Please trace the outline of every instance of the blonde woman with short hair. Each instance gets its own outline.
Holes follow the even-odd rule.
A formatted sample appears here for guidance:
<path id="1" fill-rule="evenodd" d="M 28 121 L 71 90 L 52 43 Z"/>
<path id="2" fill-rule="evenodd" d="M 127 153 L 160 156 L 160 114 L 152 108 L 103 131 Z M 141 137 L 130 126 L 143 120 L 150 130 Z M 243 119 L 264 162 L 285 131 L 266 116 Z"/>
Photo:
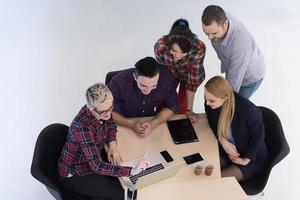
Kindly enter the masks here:
<path id="1" fill-rule="evenodd" d="M 108 87 L 101 83 L 96 83 L 87 89 L 86 94 L 86 105 L 83 106 L 71 124 L 67 137 L 67 139 L 58 162 L 58 168 L 62 184 L 74 192 L 97 199 L 106 199 L 119 200 L 124 199 L 123 190 L 117 178 L 116 177 L 133 175 L 139 173 L 149 165 L 148 160 L 142 160 L 135 168 L 122 166 L 118 165 L 123 161 L 117 148 L 116 135 L 117 130 L 115 124 L 111 118 L 111 112 L 113 108 L 113 97 Z M 104 150 L 104 144 L 108 144 L 108 151 L 107 156 Z"/>

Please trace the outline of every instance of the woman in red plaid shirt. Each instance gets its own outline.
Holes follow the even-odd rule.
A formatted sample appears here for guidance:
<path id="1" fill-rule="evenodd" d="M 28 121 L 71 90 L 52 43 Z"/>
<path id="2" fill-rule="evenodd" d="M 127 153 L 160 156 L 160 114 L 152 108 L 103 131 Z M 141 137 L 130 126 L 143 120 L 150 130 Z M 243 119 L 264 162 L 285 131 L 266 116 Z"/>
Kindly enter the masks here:
<path id="1" fill-rule="evenodd" d="M 204 81 L 205 77 L 205 71 L 203 66 L 203 62 L 205 55 L 205 45 L 202 41 L 198 39 L 196 35 L 192 33 L 189 27 L 188 21 L 184 19 L 178 19 L 173 24 L 169 34 L 159 39 L 156 43 L 154 47 L 155 56 L 159 63 L 163 65 L 171 71 L 176 78 L 178 83 L 180 83 L 179 96 L 180 114 L 186 114 L 189 119 L 193 122 L 197 120 L 198 116 L 193 111 L 193 106 L 195 93 L 200 84 Z"/>

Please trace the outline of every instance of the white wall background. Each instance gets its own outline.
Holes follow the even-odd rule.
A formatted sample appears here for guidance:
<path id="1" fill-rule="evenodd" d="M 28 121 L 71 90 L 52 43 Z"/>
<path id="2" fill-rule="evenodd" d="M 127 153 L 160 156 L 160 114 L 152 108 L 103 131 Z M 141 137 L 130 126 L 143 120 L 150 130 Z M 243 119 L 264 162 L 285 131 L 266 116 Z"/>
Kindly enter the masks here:
<path id="1" fill-rule="evenodd" d="M 259 89 L 251 99 L 258 105 L 263 105 L 271 108 L 277 112 L 281 119 L 291 148 L 291 152 L 288 157 L 274 168 L 265 191 L 267 200 L 299 199 L 300 195 L 297 186 L 300 179 L 299 170 L 300 166 L 299 127 L 299 81 L 300 26 L 299 1 L 295 0 L 280 1 L 276 0 L 221 1 L 195 0 L 184 1 L 132 0 L 128 1 L 78 0 L 0 0 L 0 121 L 1 125 L 0 130 L 1 137 L 0 142 L 1 161 L 0 168 L 0 199 L 52 199 L 46 188 L 30 176 L 30 168 L 35 141 L 40 131 L 47 125 L 54 122 L 69 124 L 84 102 L 84 95 L 86 88 L 97 81 L 103 81 L 107 71 L 130 67 L 140 58 L 153 54 L 153 46 L 157 39 L 168 32 L 173 22 L 177 19 L 183 17 L 189 20 L 191 28 L 207 45 L 207 52 L 205 62 L 207 79 L 219 73 L 219 62 L 209 42 L 201 30 L 201 15 L 204 8 L 210 4 L 218 4 L 241 20 L 253 34 L 265 55 L 268 68 L 267 76 Z M 196 111 L 203 112 L 203 85 L 196 93 Z"/>

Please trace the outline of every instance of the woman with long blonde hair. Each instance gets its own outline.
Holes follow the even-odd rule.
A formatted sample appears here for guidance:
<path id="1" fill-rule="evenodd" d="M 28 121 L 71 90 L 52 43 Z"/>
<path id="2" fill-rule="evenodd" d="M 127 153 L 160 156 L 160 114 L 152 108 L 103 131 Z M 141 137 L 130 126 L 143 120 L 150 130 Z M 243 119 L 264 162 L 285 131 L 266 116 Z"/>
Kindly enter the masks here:
<path id="1" fill-rule="evenodd" d="M 235 176 L 238 181 L 246 180 L 258 173 L 262 169 L 268 158 L 267 148 L 264 141 L 264 128 L 262 116 L 259 108 L 247 99 L 234 92 L 229 82 L 224 78 L 220 76 L 215 76 L 208 81 L 205 86 L 205 110 L 209 124 L 218 140 L 220 148 L 221 172 L 223 177 L 231 176 Z"/>

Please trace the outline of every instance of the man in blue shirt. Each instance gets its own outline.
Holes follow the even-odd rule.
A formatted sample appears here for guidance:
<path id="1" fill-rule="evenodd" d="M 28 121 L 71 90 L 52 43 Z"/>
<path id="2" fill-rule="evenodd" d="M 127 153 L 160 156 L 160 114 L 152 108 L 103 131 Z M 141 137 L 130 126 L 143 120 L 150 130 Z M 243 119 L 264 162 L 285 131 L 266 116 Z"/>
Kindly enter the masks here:
<path id="1" fill-rule="evenodd" d="M 144 137 L 150 134 L 153 129 L 170 118 L 174 113 L 178 111 L 178 103 L 176 89 L 176 82 L 171 72 L 163 67 L 152 57 L 147 57 L 140 60 L 136 63 L 134 68 L 124 70 L 114 76 L 108 85 L 114 97 L 114 108 L 112 113 L 113 119 L 117 124 L 122 125 L 131 129 L 137 134 Z M 156 116 L 148 121 L 142 121 L 135 119 L 131 119 L 134 117 L 145 117 L 148 116 Z"/>
<path id="2" fill-rule="evenodd" d="M 234 91 L 249 99 L 260 85 L 265 75 L 266 67 L 263 55 L 250 33 L 242 23 L 218 6 L 214 5 L 211 5 L 206 7 L 202 15 L 202 27 L 205 34 L 207 35 L 221 62 L 221 72 L 225 74 L 226 78 L 230 83 Z"/>

